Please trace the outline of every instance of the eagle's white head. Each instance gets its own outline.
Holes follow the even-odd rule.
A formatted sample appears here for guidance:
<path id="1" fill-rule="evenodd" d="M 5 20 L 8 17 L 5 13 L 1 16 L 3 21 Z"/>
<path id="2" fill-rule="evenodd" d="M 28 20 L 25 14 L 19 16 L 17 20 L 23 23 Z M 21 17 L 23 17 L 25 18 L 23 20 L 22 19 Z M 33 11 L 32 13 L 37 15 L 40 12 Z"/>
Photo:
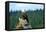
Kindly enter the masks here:
<path id="1" fill-rule="evenodd" d="M 26 11 L 25 9 L 22 9 L 22 13 Z"/>

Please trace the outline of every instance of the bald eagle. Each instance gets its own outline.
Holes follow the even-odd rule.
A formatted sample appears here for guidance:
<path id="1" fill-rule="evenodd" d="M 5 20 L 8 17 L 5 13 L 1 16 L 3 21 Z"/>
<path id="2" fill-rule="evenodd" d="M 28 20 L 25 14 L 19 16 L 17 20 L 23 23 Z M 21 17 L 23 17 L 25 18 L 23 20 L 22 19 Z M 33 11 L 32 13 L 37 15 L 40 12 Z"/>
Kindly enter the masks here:
<path id="1" fill-rule="evenodd" d="M 29 25 L 28 17 L 26 13 L 22 13 L 21 16 L 20 18 L 19 16 L 19 22 L 17 26 L 16 25 L 16 29 L 25 29 L 32 28 L 31 25 Z"/>

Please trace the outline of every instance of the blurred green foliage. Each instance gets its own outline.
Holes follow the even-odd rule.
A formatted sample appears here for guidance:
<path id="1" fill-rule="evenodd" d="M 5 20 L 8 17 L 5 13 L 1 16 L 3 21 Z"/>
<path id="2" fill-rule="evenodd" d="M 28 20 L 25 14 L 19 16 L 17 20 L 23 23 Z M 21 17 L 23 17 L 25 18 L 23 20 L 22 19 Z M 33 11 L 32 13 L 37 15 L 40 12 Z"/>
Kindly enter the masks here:
<path id="1" fill-rule="evenodd" d="M 39 27 L 43 27 L 43 21 L 44 15 L 43 11 L 45 10 L 39 9 L 40 10 L 37 9 L 35 10 L 30 10 L 26 11 L 26 12 L 28 16 L 29 23 L 32 27 L 33 28 Z M 11 29 L 16 27 L 17 22 L 19 21 L 18 18 L 19 18 L 21 14 L 21 10 L 19 11 L 13 11 L 9 12 L 10 14 L 10 27 Z"/>

